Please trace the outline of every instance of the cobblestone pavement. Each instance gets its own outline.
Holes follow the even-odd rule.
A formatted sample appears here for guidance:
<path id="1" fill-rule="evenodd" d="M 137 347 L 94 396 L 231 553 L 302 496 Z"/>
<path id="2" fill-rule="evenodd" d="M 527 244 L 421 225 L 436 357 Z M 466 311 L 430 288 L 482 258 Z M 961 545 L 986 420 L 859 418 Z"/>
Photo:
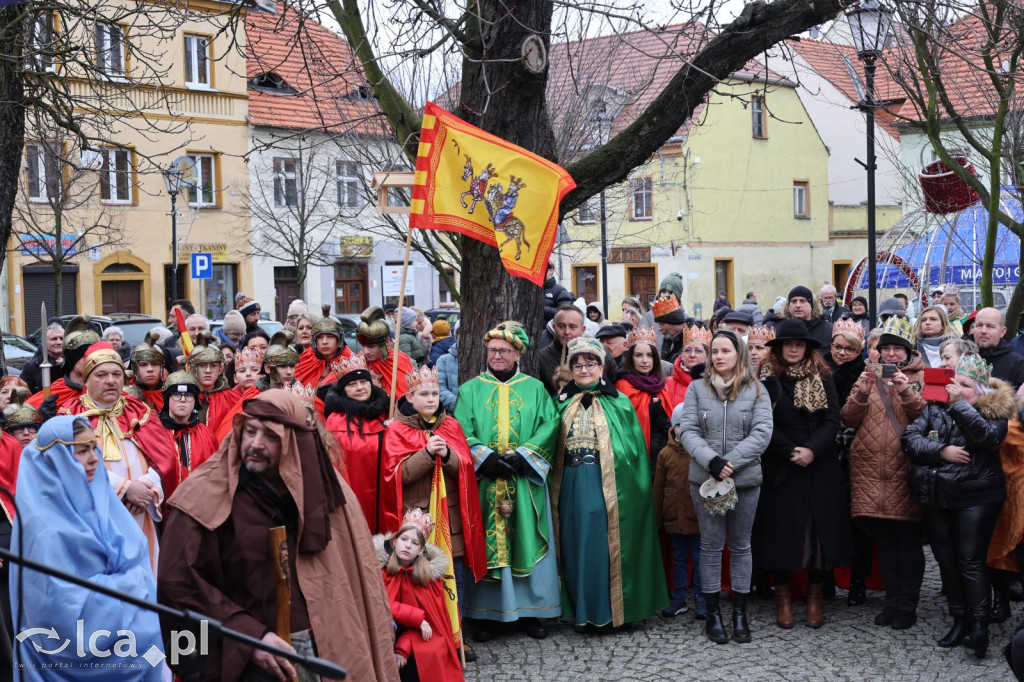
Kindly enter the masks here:
<path id="1" fill-rule="evenodd" d="M 826 625 L 817 631 L 803 626 L 804 604 L 794 604 L 797 626 L 787 632 L 775 626 L 773 602 L 752 597 L 749 610 L 754 640 L 749 644 L 714 645 L 703 636 L 703 623 L 692 619 L 692 601 L 690 611 L 671 620 L 657 616 L 619 632 L 607 634 L 577 634 L 569 624 L 552 625 L 550 638 L 538 642 L 514 630 L 488 643 L 472 643 L 480 659 L 468 665 L 466 678 L 471 681 L 568 680 L 579 682 L 654 680 L 835 680 L 938 681 L 1013 680 L 1001 651 L 1024 612 L 1024 604 L 1013 603 L 1013 617 L 1004 624 L 990 626 L 991 643 L 987 658 L 979 661 L 966 649 L 941 650 L 934 644 L 949 628 L 937 567 L 929 555 L 917 625 L 901 632 L 875 626 L 872 619 L 882 608 L 883 593 L 869 591 L 866 605 L 848 608 L 843 589 L 836 600 L 825 602 Z M 730 607 L 723 596 L 723 612 L 728 626 Z"/>

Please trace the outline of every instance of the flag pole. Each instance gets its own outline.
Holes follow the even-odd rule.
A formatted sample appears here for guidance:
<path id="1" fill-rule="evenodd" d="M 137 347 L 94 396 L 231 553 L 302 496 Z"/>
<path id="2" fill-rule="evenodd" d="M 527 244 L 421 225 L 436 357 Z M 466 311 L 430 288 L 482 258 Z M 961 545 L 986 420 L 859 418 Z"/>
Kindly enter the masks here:
<path id="1" fill-rule="evenodd" d="M 399 299 L 396 311 L 396 317 L 394 351 L 395 355 L 392 359 L 392 369 L 389 416 L 393 417 L 397 398 L 396 394 L 400 335 L 401 335 L 401 317 L 404 304 L 404 295 L 411 251 L 412 229 L 411 224 L 408 229 L 404 255 Z"/>

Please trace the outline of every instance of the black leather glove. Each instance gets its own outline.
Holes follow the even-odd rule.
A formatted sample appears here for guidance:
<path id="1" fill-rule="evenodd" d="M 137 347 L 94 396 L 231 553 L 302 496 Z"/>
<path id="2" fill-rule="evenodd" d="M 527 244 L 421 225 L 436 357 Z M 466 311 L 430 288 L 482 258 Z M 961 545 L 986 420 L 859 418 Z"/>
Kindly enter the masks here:
<path id="1" fill-rule="evenodd" d="M 529 473 L 530 467 L 521 454 L 513 451 L 501 456 L 501 460 L 505 463 L 514 471 L 517 476 L 525 476 Z"/>
<path id="2" fill-rule="evenodd" d="M 499 478 L 497 471 L 498 462 L 500 458 L 497 454 L 492 452 L 486 458 L 476 471 L 478 477 L 485 477 L 493 479 Z"/>
<path id="3" fill-rule="evenodd" d="M 709 471 L 714 478 L 719 481 L 723 480 L 722 471 L 728 465 L 728 461 L 716 455 L 710 462 L 708 466 Z"/>
<path id="4" fill-rule="evenodd" d="M 55 416 L 57 412 L 57 394 L 52 394 L 42 402 L 38 411 L 39 414 L 43 419 L 45 421 Z"/>

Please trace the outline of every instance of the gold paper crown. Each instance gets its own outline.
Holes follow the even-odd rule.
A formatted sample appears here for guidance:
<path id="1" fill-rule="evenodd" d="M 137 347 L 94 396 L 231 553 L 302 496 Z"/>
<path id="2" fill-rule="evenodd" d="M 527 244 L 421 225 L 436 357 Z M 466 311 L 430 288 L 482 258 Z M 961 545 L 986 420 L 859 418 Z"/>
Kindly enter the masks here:
<path id="1" fill-rule="evenodd" d="M 654 302 L 651 309 L 655 318 L 659 317 L 680 309 L 681 305 L 678 299 L 673 295 L 665 299 L 661 299 Z"/>
<path id="2" fill-rule="evenodd" d="M 312 407 L 314 404 L 316 396 L 316 391 L 315 387 L 305 385 L 298 381 L 294 381 L 288 389 L 295 395 L 308 407 Z"/>
<path id="3" fill-rule="evenodd" d="M 863 325 L 858 321 L 848 318 L 842 318 L 833 324 L 832 336 L 842 334 L 846 336 L 855 338 L 863 345 L 865 337 L 865 333 Z M 898 318 L 892 317 L 890 321 Z"/>
<path id="4" fill-rule="evenodd" d="M 992 368 L 987 362 L 978 355 L 974 354 L 965 354 L 960 356 L 955 369 L 956 373 L 969 377 L 983 384 L 988 384 L 991 379 L 991 374 Z"/>
<path id="5" fill-rule="evenodd" d="M 420 388 L 429 387 L 439 387 L 439 381 L 436 368 L 423 367 L 406 375 L 408 390 L 409 394 Z"/>
<path id="6" fill-rule="evenodd" d="M 331 362 L 330 367 L 338 379 L 349 373 L 360 370 L 367 370 L 367 365 L 364 357 L 360 354 L 355 354 L 348 357 L 339 357 Z"/>
<path id="7" fill-rule="evenodd" d="M 417 507 L 413 507 L 404 515 L 399 531 L 395 533 L 395 538 L 405 529 L 410 526 L 418 528 L 422 532 L 424 537 L 429 537 L 434 527 L 430 514 Z"/>
<path id="8" fill-rule="evenodd" d="M 960 287 L 955 284 L 946 284 L 942 286 L 943 295 L 953 295 L 960 296 Z"/>
<path id="9" fill-rule="evenodd" d="M 765 345 L 775 338 L 775 328 L 764 325 L 752 325 L 748 332 L 748 344 L 752 343 L 756 344 Z"/>
<path id="10" fill-rule="evenodd" d="M 657 347 L 657 338 L 656 331 L 650 327 L 636 327 L 628 332 L 627 337 L 627 345 L 631 347 L 641 343 L 647 344 L 655 348 Z"/>
<path id="11" fill-rule="evenodd" d="M 710 345 L 712 337 L 712 332 L 708 328 L 692 325 L 688 326 L 684 334 L 684 346 L 696 342 L 706 346 Z"/>
<path id="12" fill-rule="evenodd" d="M 235 355 L 234 362 L 236 368 L 244 365 L 255 366 L 258 370 L 262 367 L 264 355 L 263 349 L 254 347 L 248 347 L 242 349 Z"/>
<path id="13" fill-rule="evenodd" d="M 913 326 L 907 318 L 898 315 L 894 315 L 885 322 L 883 327 L 882 334 L 896 337 L 905 341 L 913 348 Z"/>

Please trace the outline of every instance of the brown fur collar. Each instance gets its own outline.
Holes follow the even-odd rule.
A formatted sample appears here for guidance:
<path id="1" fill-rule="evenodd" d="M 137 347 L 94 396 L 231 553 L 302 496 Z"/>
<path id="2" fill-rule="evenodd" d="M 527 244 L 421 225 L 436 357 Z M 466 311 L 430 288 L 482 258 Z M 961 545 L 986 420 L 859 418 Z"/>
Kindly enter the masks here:
<path id="1" fill-rule="evenodd" d="M 431 578 L 435 580 L 443 577 L 448 565 L 448 559 L 441 548 L 435 545 L 427 544 L 425 548 L 424 553 L 430 565 L 431 574 Z M 380 534 L 373 536 L 373 542 L 379 565 L 382 569 L 386 564 L 390 555 L 390 540 L 393 534 L 389 533 L 387 534 Z M 385 546 L 386 541 L 388 543 L 386 548 Z"/>
<path id="2" fill-rule="evenodd" d="M 1011 385 L 1001 380 L 993 378 L 988 384 L 995 389 L 992 393 L 978 397 L 977 411 L 986 419 L 1013 419 L 1018 413 L 1018 406 L 1015 393 Z"/>

